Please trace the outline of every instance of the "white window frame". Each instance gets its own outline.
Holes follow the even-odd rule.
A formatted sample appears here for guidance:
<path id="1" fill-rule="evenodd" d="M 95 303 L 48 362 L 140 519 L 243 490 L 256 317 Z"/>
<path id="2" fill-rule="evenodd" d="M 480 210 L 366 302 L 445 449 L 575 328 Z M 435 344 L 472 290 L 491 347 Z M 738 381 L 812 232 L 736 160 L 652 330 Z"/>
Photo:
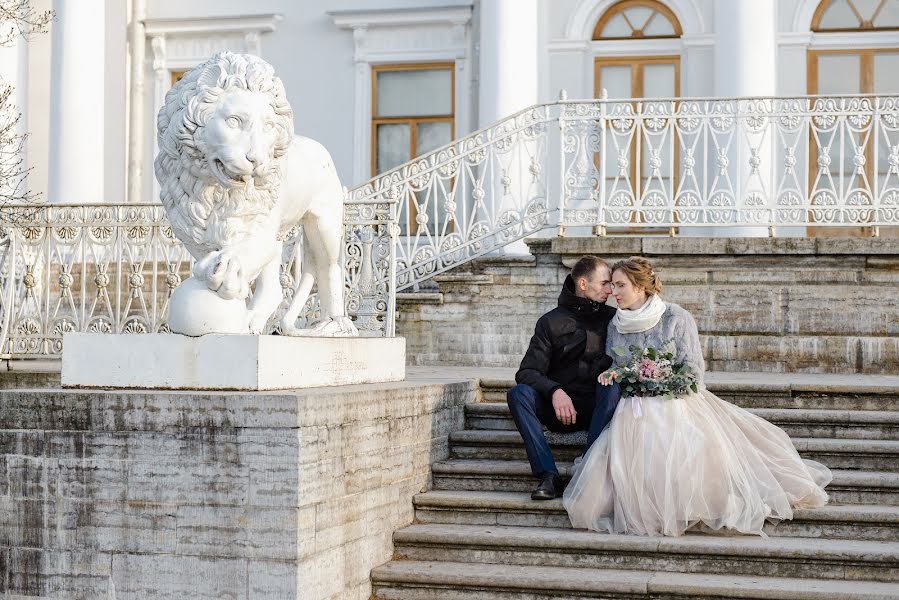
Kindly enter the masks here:
<path id="1" fill-rule="evenodd" d="M 332 11 L 328 13 L 336 26 L 353 32 L 355 68 L 353 186 L 359 185 L 371 179 L 372 65 L 385 64 L 439 62 L 453 62 L 455 79 L 455 136 L 460 137 L 470 132 L 471 81 L 468 74 L 471 57 L 471 6 L 456 6 L 430 9 L 360 10 Z"/>

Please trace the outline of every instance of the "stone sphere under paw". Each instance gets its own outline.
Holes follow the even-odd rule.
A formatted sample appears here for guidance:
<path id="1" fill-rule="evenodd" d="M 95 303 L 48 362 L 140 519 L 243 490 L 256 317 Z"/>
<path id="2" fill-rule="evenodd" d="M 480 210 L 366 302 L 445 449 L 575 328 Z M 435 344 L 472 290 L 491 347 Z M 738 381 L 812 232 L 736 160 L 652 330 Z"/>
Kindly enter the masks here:
<path id="1" fill-rule="evenodd" d="M 226 300 L 208 288 L 206 283 L 194 277 L 190 277 L 179 285 L 171 295 L 168 324 L 172 332 L 190 336 L 199 336 L 209 334 L 247 334 L 249 314 L 245 300 L 237 299 Z"/>

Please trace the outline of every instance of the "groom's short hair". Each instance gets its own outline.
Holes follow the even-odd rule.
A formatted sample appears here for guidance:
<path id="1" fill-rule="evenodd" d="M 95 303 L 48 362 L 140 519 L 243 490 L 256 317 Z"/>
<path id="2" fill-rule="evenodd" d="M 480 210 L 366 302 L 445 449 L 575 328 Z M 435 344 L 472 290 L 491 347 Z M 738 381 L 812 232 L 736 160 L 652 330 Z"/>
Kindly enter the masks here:
<path id="1" fill-rule="evenodd" d="M 576 283 L 579 278 L 586 278 L 589 280 L 599 267 L 605 267 L 608 271 L 609 265 L 606 261 L 599 257 L 591 255 L 585 255 L 578 260 L 573 267 L 571 273 L 572 278 Z"/>

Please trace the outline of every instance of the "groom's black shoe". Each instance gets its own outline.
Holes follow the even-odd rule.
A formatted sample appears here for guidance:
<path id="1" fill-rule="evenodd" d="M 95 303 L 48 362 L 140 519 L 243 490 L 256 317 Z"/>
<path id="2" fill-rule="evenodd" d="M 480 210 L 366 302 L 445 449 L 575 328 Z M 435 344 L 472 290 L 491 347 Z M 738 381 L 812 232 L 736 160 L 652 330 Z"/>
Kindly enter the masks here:
<path id="1" fill-rule="evenodd" d="M 531 497 L 534 500 L 550 500 L 561 496 L 563 488 L 561 479 L 557 472 L 549 472 L 544 474 L 537 488 L 532 492 Z"/>

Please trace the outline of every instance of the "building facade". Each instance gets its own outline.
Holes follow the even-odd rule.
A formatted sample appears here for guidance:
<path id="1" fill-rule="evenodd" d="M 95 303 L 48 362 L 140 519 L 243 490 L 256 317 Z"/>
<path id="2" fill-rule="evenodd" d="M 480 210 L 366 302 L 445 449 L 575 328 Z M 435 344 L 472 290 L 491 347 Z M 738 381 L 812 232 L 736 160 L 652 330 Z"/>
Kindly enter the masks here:
<path id="1" fill-rule="evenodd" d="M 526 106 L 556 100 L 563 89 L 569 98 L 620 98 L 778 96 L 899 92 L 899 2 L 888 0 L 386 0 L 259 1 L 89 0 L 71 0 L 35 0 L 34 6 L 57 12 L 49 33 L 1 50 L 0 75 L 13 85 L 29 136 L 27 151 L 31 187 L 50 202 L 146 202 L 158 199 L 151 166 L 155 150 L 155 115 L 178 75 L 220 49 L 259 54 L 273 64 L 285 85 L 295 112 L 296 132 L 322 141 L 333 155 L 343 182 L 353 188 L 382 171 L 487 125 Z"/>

